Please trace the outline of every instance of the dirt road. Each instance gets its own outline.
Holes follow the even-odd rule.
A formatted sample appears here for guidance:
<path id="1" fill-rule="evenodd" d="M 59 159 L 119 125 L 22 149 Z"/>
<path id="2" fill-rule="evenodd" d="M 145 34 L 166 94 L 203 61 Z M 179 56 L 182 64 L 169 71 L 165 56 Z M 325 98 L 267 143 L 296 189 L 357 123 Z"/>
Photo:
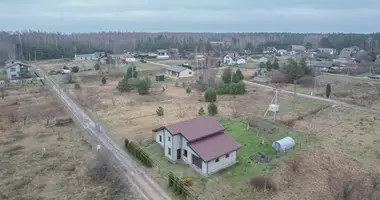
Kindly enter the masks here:
<path id="1" fill-rule="evenodd" d="M 375 109 L 363 107 L 343 102 L 325 98 L 321 97 L 314 96 L 301 93 L 296 93 L 296 96 L 309 99 L 315 100 L 322 101 L 333 104 L 337 105 L 356 110 L 367 112 L 371 113 L 380 114 L 380 111 Z M 249 81 L 244 81 L 245 84 L 251 85 L 264 88 L 270 90 L 276 90 L 276 88 L 269 86 L 253 82 Z M 281 93 L 290 94 L 295 94 L 293 93 L 295 92 L 286 90 L 279 89 L 277 90 Z M 169 65 L 159 63 L 148 61 L 149 63 L 168 67 Z"/>
<path id="2" fill-rule="evenodd" d="M 51 87 L 52 91 L 56 93 L 60 100 L 77 119 L 77 120 L 91 135 L 95 137 L 97 141 L 101 144 L 102 149 L 106 150 L 117 162 L 118 166 L 124 173 L 127 178 L 134 188 L 141 196 L 143 198 L 147 200 L 169 200 L 171 199 L 161 187 L 149 177 L 141 167 L 123 150 L 111 139 L 107 136 L 105 129 L 98 123 L 87 115 L 84 110 L 63 91 L 56 82 L 49 77 L 46 73 L 37 66 L 33 65 L 33 66 L 39 74 L 44 76 L 46 85 Z"/>

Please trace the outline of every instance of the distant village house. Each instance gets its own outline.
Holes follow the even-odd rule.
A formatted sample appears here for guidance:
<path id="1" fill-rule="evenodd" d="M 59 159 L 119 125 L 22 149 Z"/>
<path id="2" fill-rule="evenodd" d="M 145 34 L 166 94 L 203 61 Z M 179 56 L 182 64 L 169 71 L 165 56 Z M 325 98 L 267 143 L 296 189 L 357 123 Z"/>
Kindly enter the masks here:
<path id="1" fill-rule="evenodd" d="M 171 66 L 167 68 L 166 69 L 166 74 L 171 77 L 176 78 L 192 77 L 194 74 L 193 70 L 189 69 L 185 67 L 179 66 Z"/>
<path id="2" fill-rule="evenodd" d="M 20 79 L 31 78 L 31 75 L 30 70 L 31 66 L 20 61 L 13 60 L 9 60 L 4 63 L 6 64 L 5 69 L 6 76 L 8 80 L 16 79 Z"/>

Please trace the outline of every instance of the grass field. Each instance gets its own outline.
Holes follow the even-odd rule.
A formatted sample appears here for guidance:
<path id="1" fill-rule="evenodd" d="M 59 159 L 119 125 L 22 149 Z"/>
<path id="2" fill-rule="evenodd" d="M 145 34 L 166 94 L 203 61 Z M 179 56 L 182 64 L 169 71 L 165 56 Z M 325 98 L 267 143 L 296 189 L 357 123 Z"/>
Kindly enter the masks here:
<path id="1" fill-rule="evenodd" d="M 281 158 L 277 159 L 276 157 L 276 153 L 271 146 L 272 142 L 287 136 L 293 137 L 297 143 L 295 149 L 291 150 L 290 155 L 294 154 L 298 150 L 309 146 L 317 141 L 316 137 L 310 137 L 306 139 L 303 137 L 299 137 L 299 134 L 283 127 L 284 126 L 279 126 L 279 132 L 277 133 L 263 135 L 259 133 L 257 129 L 251 128 L 247 129 L 247 123 L 241 118 L 235 118 L 222 120 L 220 122 L 226 129 L 226 130 L 241 146 L 237 153 L 237 158 L 239 162 L 235 165 L 219 172 L 206 179 L 193 170 L 188 165 L 182 164 L 172 164 L 166 161 L 162 147 L 154 142 L 150 142 L 146 145 L 146 149 L 153 158 L 160 165 L 162 170 L 167 170 L 168 172 L 172 172 L 180 178 L 192 178 L 194 183 L 193 188 L 207 197 L 207 199 L 227 199 L 242 200 L 257 194 L 248 189 L 247 181 L 254 176 L 269 172 Z M 268 155 L 270 162 L 263 164 L 258 164 L 250 158 L 255 155 L 256 152 L 262 152 Z M 264 139 L 265 143 L 261 146 L 260 142 Z M 240 194 L 238 193 L 243 190 L 246 192 Z M 226 191 L 224 188 L 230 188 Z M 220 192 L 224 190 L 223 194 Z"/>

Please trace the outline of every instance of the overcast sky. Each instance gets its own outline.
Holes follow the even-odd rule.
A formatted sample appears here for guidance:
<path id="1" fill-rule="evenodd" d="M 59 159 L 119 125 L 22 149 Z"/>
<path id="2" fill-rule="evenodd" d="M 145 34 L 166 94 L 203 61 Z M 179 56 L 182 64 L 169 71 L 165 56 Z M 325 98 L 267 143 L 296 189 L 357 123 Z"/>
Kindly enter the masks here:
<path id="1" fill-rule="evenodd" d="M 10 31 L 28 29 L 50 31 L 56 31 L 68 33 L 73 32 L 108 31 L 144 31 L 159 32 L 163 31 L 192 32 L 312 32 L 316 33 L 323 32 L 354 32 L 361 33 L 380 32 L 380 0 L 324 0 L 320 1 L 294 0 L 162 0 L 50 0 L 0 0 L 0 29 Z"/>

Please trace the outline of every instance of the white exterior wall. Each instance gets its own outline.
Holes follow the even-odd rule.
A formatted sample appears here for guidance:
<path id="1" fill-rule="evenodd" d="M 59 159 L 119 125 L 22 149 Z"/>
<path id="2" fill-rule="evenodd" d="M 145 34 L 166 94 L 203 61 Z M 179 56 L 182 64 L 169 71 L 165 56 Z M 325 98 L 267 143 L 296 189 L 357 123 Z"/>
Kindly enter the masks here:
<path id="1" fill-rule="evenodd" d="M 125 62 L 136 62 L 137 61 L 136 58 L 125 58 Z"/>
<path id="2" fill-rule="evenodd" d="M 233 61 L 233 59 L 228 55 L 227 54 L 224 58 L 224 63 L 227 64 L 231 64 Z"/>
<path id="3" fill-rule="evenodd" d="M 204 174 L 205 175 L 207 175 L 207 162 L 206 164 L 203 160 L 202 163 L 202 169 L 199 169 L 198 166 L 193 165 L 192 162 L 192 156 L 193 154 L 198 157 L 200 156 L 198 155 L 187 145 L 188 141 L 187 142 L 186 138 L 182 137 L 182 160 L 188 164 L 195 170 Z M 184 150 L 187 150 L 187 157 L 185 157 L 183 156 Z"/>
<path id="4" fill-rule="evenodd" d="M 172 144 L 173 140 L 173 137 L 170 132 L 168 132 L 165 128 L 164 130 L 164 142 L 163 140 L 165 147 L 164 146 L 165 157 L 167 158 L 172 161 L 173 161 L 173 142 Z M 171 150 L 170 155 L 169 154 L 169 150 L 168 148 L 172 149 Z M 169 140 L 170 137 L 170 142 Z"/>
<path id="5" fill-rule="evenodd" d="M 240 64 L 245 64 L 246 63 L 245 59 L 242 59 L 242 58 L 236 61 L 238 62 L 235 63 Z"/>
<path id="6" fill-rule="evenodd" d="M 237 162 L 236 157 L 236 151 L 232 151 L 234 152 L 229 153 L 229 157 L 227 158 L 226 159 L 226 155 L 219 157 L 219 161 L 217 162 L 215 162 L 216 159 L 209 161 L 207 167 L 208 172 L 207 170 L 208 175 L 210 175 L 220 170 L 228 167 L 236 163 Z"/>
<path id="7" fill-rule="evenodd" d="M 180 149 L 181 149 L 180 153 L 181 155 L 183 151 L 182 148 L 182 135 L 178 134 L 176 135 L 174 135 L 172 139 L 173 139 L 173 161 L 177 161 L 178 156 L 177 154 L 177 150 Z M 181 157 L 182 159 L 182 154 Z"/>
<path id="8" fill-rule="evenodd" d="M 156 132 L 156 142 L 162 146 L 163 148 L 164 146 L 164 138 L 165 140 L 164 134 L 164 130 L 160 130 Z M 162 139 L 160 143 L 160 135 Z"/>
<path id="9" fill-rule="evenodd" d="M 16 78 L 20 77 L 19 76 L 20 68 L 20 64 L 16 64 L 18 65 L 15 65 L 6 69 L 6 72 L 8 80 L 12 79 L 12 75 L 16 75 L 15 79 Z M 11 71 L 12 68 L 16 69 L 14 70 L 16 71 Z"/>
<path id="10" fill-rule="evenodd" d="M 75 55 L 75 60 L 95 60 L 98 58 L 94 55 Z"/>
<path id="11" fill-rule="evenodd" d="M 185 77 L 191 77 L 195 74 L 194 73 L 192 70 L 188 69 L 181 71 L 179 75 L 179 77 L 182 77 L 180 78 Z"/>

